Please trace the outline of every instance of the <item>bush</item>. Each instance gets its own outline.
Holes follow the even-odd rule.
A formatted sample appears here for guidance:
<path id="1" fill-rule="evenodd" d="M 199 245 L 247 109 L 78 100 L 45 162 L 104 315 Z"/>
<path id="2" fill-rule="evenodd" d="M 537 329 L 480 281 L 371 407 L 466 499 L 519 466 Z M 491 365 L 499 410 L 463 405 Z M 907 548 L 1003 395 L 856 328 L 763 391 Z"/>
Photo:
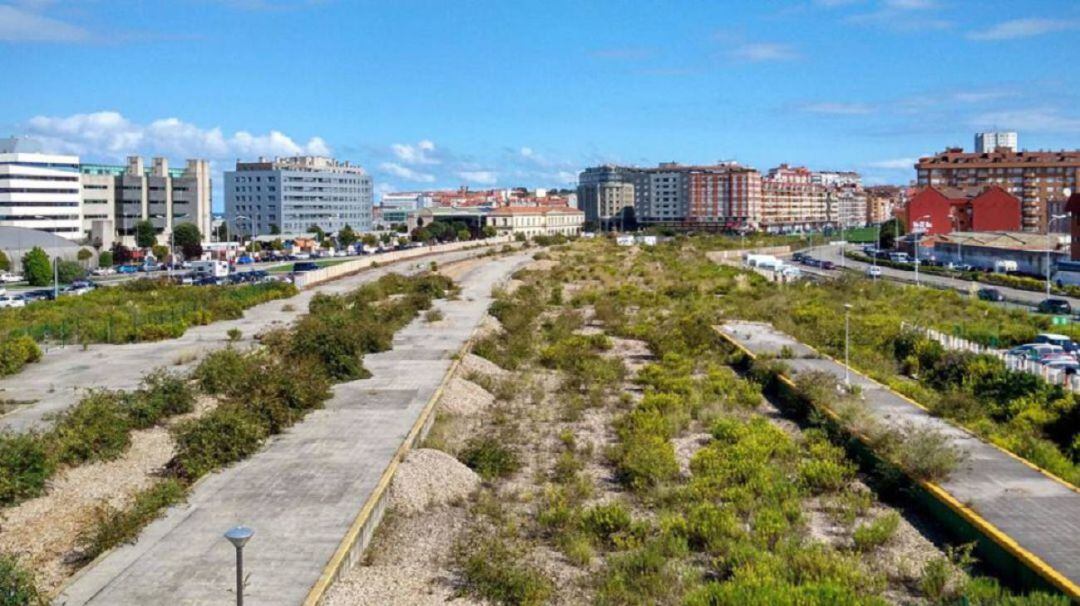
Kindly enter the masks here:
<path id="1" fill-rule="evenodd" d="M 134 428 L 140 429 L 149 427 L 166 418 L 191 412 L 194 408 L 195 400 L 195 393 L 186 379 L 162 370 L 158 370 L 144 377 L 142 388 L 127 398 L 127 413 Z"/>
<path id="2" fill-rule="evenodd" d="M 897 432 L 903 439 L 897 439 L 894 446 L 888 454 L 901 468 L 914 477 L 927 481 L 938 481 L 947 477 L 959 464 L 963 458 L 963 453 L 951 444 L 947 436 L 929 427 L 909 427 Z"/>
<path id="3" fill-rule="evenodd" d="M 44 489 L 46 481 L 55 470 L 55 462 L 44 441 L 35 433 L 0 433 L 0 505 L 8 505 L 40 495 Z M 0 582 L 0 588 L 5 586 Z"/>
<path id="4" fill-rule="evenodd" d="M 524 557 L 523 550 L 500 537 L 481 537 L 473 536 L 470 543 L 457 546 L 455 567 L 462 580 L 462 592 L 493 603 L 518 606 L 545 604 L 552 592 L 552 583 L 533 566 L 522 561 Z"/>
<path id="5" fill-rule="evenodd" d="M 890 512 L 869 523 L 860 525 L 853 534 L 854 547 L 857 551 L 866 552 L 877 548 L 885 544 L 892 539 L 899 525 L 900 517 L 896 512 Z"/>
<path id="6" fill-rule="evenodd" d="M 632 521 L 629 511 L 619 502 L 608 503 L 596 505 L 584 511 L 581 518 L 582 529 L 603 545 L 613 545 L 613 536 L 629 529 Z"/>
<path id="7" fill-rule="evenodd" d="M 14 374 L 20 371 L 25 364 L 38 361 L 43 354 L 33 339 L 25 335 L 8 339 L 0 338 L 0 376 Z"/>
<path id="8" fill-rule="evenodd" d="M 441 311 L 436 309 L 433 309 L 426 312 L 424 316 L 425 321 L 429 323 L 437 322 L 443 319 L 444 315 Z"/>
<path id="9" fill-rule="evenodd" d="M 236 406 L 223 405 L 197 420 L 191 420 L 177 426 L 174 430 L 177 453 L 171 465 L 175 472 L 190 480 L 194 480 L 220 467 L 240 460 L 258 451 L 270 431 L 257 416 Z"/>
<path id="10" fill-rule="evenodd" d="M 254 357 L 247 356 L 230 347 L 208 353 L 194 371 L 193 377 L 201 389 L 208 394 L 229 396 L 238 395 L 245 376 L 250 372 Z"/>
<path id="11" fill-rule="evenodd" d="M 76 405 L 58 416 L 53 428 L 46 436 L 59 463 L 76 464 L 91 461 L 111 460 L 121 455 L 130 443 L 131 420 L 127 413 L 125 397 L 118 392 L 94 391 Z"/>
<path id="12" fill-rule="evenodd" d="M 517 471 L 520 467 L 520 462 L 515 451 L 505 445 L 498 439 L 492 436 L 473 437 L 466 443 L 465 448 L 457 455 L 460 461 L 475 471 L 485 480 L 492 480 L 503 477 L 507 477 Z"/>
<path id="13" fill-rule="evenodd" d="M 24 568 L 14 556 L 6 554 L 0 554 L 0 606 L 43 606 L 49 602 L 44 594 L 38 591 L 32 573 Z"/>
<path id="14" fill-rule="evenodd" d="M 166 508 L 183 500 L 186 494 L 186 486 L 174 479 L 165 479 L 136 494 L 133 502 L 127 509 L 119 509 L 106 505 L 98 508 L 93 515 L 93 524 L 80 533 L 78 540 L 81 550 L 80 559 L 84 562 L 90 561 L 106 551 L 122 544 L 134 542 L 143 527 L 161 515 Z"/>
<path id="15" fill-rule="evenodd" d="M 235 342 L 239 341 L 242 337 L 242 331 L 237 328 L 230 328 L 227 332 L 227 337 L 230 342 Z"/>

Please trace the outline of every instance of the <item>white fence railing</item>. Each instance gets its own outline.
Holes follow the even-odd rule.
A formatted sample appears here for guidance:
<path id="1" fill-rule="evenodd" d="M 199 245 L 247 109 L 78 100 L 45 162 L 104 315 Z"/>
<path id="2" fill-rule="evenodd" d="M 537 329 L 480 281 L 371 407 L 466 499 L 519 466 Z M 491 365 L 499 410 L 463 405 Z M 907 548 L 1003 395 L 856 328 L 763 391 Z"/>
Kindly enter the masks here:
<path id="1" fill-rule="evenodd" d="M 901 322 L 902 329 L 916 332 L 939 343 L 948 350 L 966 351 L 971 353 L 989 355 L 1002 360 L 1008 369 L 1026 372 L 1040 377 L 1049 383 L 1060 385 L 1074 392 L 1080 392 L 1080 375 L 1071 375 L 1059 369 L 1049 368 L 1026 357 L 1011 355 L 1004 350 L 994 349 L 987 346 L 933 329 L 914 325 L 907 322 Z"/>

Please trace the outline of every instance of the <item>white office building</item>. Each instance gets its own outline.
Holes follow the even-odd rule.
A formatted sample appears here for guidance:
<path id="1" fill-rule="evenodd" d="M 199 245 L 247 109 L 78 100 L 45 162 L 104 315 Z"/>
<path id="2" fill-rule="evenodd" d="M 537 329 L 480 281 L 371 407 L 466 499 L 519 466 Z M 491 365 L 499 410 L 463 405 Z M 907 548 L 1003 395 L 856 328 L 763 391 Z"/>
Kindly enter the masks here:
<path id="1" fill-rule="evenodd" d="M 329 233 L 334 233 L 348 225 L 356 231 L 368 231 L 372 228 L 373 194 L 372 178 L 363 168 L 329 158 L 314 156 L 300 156 L 253 162 L 237 162 L 236 169 L 225 173 L 225 216 L 230 232 L 246 236 L 276 233 L 303 233 L 314 225 Z"/>
<path id="2" fill-rule="evenodd" d="M 983 132 L 975 134 L 975 153 L 987 153 L 992 152 L 999 148 L 1004 148 L 1013 152 L 1017 152 L 1018 142 L 1018 136 L 1016 131 L 1000 131 L 998 132 Z"/>
<path id="3" fill-rule="evenodd" d="M 81 218 L 79 160 L 77 156 L 42 153 L 40 145 L 33 141 L 10 138 L 0 140 L 0 226 L 30 228 L 73 240 L 83 237 Z"/>

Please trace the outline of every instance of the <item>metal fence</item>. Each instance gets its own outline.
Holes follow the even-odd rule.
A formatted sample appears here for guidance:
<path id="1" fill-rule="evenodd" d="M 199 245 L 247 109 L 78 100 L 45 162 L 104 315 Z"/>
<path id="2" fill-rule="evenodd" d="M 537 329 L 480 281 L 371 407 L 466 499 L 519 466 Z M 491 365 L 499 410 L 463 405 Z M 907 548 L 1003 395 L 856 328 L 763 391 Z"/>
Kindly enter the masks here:
<path id="1" fill-rule="evenodd" d="M 1039 377 L 1051 384 L 1061 385 L 1073 392 L 1080 392 L 1080 376 L 1069 374 L 1062 370 L 1047 367 L 1026 357 L 1011 355 L 1004 350 L 996 349 L 937 330 L 919 326 L 905 322 L 901 322 L 902 329 L 913 331 L 939 343 L 947 350 L 967 351 L 972 353 L 992 356 L 1002 360 L 1009 369 L 1028 373 Z"/>

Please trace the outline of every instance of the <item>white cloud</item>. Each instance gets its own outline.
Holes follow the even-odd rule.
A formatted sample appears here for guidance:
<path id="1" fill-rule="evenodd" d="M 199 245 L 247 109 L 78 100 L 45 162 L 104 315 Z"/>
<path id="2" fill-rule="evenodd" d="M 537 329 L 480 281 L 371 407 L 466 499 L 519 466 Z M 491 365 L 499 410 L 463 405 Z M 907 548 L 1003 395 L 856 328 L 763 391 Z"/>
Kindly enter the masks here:
<path id="1" fill-rule="evenodd" d="M 431 165 L 440 164 L 441 160 L 435 156 L 436 148 L 434 142 L 427 140 L 422 140 L 414 145 L 397 143 L 391 145 L 391 148 L 396 158 L 402 162 L 409 165 Z"/>
<path id="2" fill-rule="evenodd" d="M 817 103 L 808 104 L 801 107 L 802 111 L 813 113 L 832 115 L 864 115 L 872 113 L 873 109 L 868 104 L 857 103 L 821 102 Z"/>
<path id="3" fill-rule="evenodd" d="M 1059 134 L 1066 133 L 1073 134 L 1080 133 L 1080 118 L 1062 115 L 1058 109 L 1047 107 L 1038 107 L 1025 109 L 1007 110 L 982 113 L 969 120 L 969 125 L 978 130 L 993 128 L 1015 130 L 1027 132 L 1041 132 Z"/>
<path id="4" fill-rule="evenodd" d="M 414 182 L 427 183 L 431 183 L 436 180 L 435 175 L 415 170 L 394 162 L 384 162 L 379 165 L 380 170 L 402 179 Z"/>
<path id="5" fill-rule="evenodd" d="M 895 158 L 897 159 L 892 159 L 870 162 L 865 165 L 874 168 L 893 170 L 912 170 L 918 159 L 913 158 Z"/>
<path id="6" fill-rule="evenodd" d="M 876 9 L 869 12 L 851 15 L 846 18 L 847 22 L 861 25 L 876 26 L 895 31 L 910 32 L 924 31 L 934 29 L 946 29 L 952 27 L 952 23 L 946 20 L 933 17 L 926 13 L 932 13 L 940 7 L 936 0 L 882 0 Z"/>
<path id="7" fill-rule="evenodd" d="M 729 52 L 729 56 L 734 59 L 752 62 L 767 62 L 790 61 L 800 58 L 799 54 L 792 46 L 785 44 L 760 42 L 758 43 L 746 43 L 736 47 Z"/>
<path id="8" fill-rule="evenodd" d="M 91 41 L 92 36 L 88 31 L 80 27 L 39 14 L 34 11 L 10 5 L 0 5 L 0 41 L 15 42 L 49 42 L 74 43 Z M 27 6 L 31 9 L 40 7 L 40 3 L 35 3 Z"/>
<path id="9" fill-rule="evenodd" d="M 1080 28 L 1080 21 L 1075 21 L 1045 18 L 1022 18 L 999 23 L 984 30 L 968 32 L 967 39 L 979 41 L 996 41 L 1032 37 L 1055 32 Z"/>
<path id="10" fill-rule="evenodd" d="M 480 170 L 482 171 L 459 171 L 456 173 L 459 178 L 472 182 L 485 185 L 492 185 L 498 182 L 498 176 L 496 172 L 492 171 Z"/>

